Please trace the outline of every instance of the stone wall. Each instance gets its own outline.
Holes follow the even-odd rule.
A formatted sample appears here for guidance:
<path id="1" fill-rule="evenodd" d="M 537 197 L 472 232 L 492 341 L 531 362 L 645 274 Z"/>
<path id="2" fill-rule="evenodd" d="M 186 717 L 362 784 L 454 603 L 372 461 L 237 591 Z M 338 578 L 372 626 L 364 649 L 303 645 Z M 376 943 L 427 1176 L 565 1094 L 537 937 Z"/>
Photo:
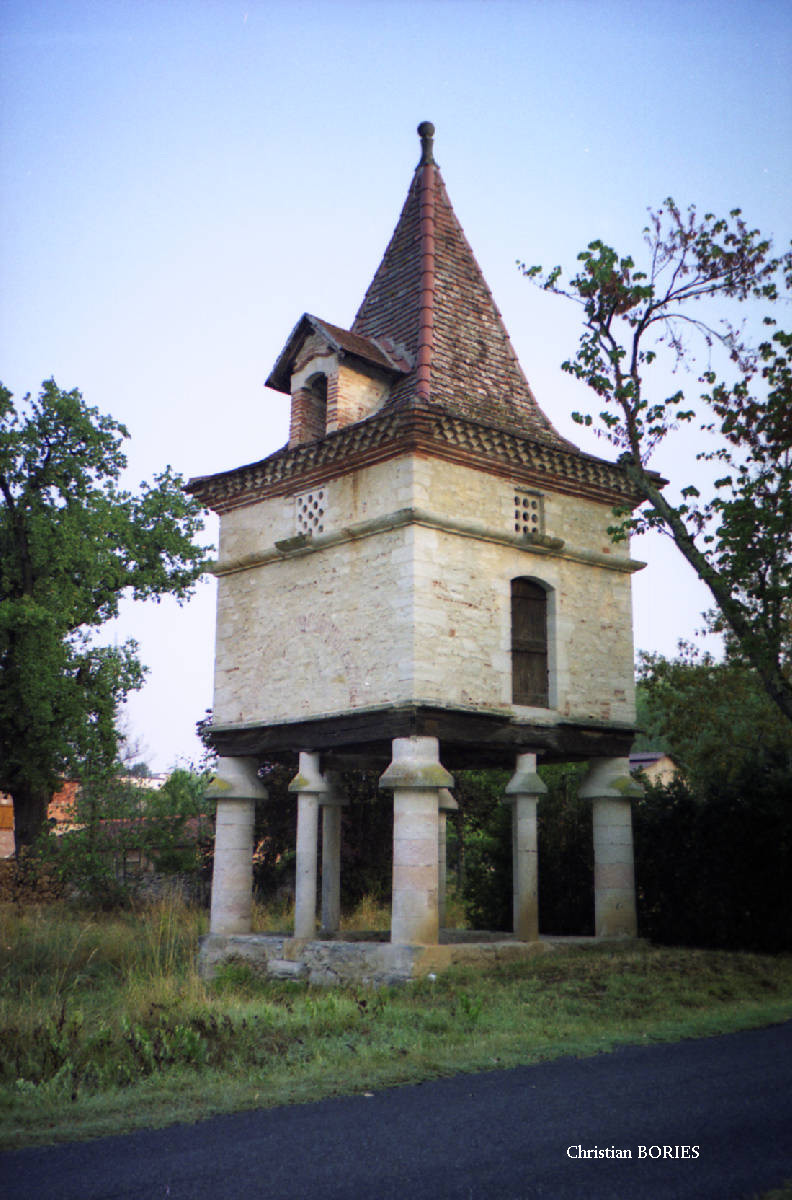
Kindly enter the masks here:
<path id="1" fill-rule="evenodd" d="M 606 531 L 612 520 L 609 505 L 546 490 L 540 497 L 542 517 L 533 539 L 515 535 L 515 496 L 523 494 L 507 479 L 435 459 L 404 456 L 322 484 L 321 521 L 312 537 L 300 539 L 295 495 L 273 498 L 228 512 L 221 521 L 216 672 L 215 721 L 219 724 L 281 721 L 413 700 L 511 711 L 510 579 L 523 575 L 541 582 L 548 592 L 550 710 L 517 710 L 538 717 L 623 722 L 634 719 L 630 562 L 626 548 L 611 543 Z"/>
<path id="2" fill-rule="evenodd" d="M 410 614 L 412 601 L 409 583 L 412 535 L 408 527 L 360 541 L 350 540 L 317 552 L 290 557 L 221 578 L 218 593 L 214 719 L 217 724 L 282 720 L 344 711 L 408 699 L 412 690 L 413 641 Z"/>
<path id="3" fill-rule="evenodd" d="M 422 946 L 416 945 L 396 945 L 386 942 L 304 940 L 286 936 L 257 934 L 228 936 L 209 934 L 200 938 L 199 969 L 203 978 L 210 979 L 227 962 L 244 964 L 256 973 L 282 979 L 304 980 L 313 985 L 325 986 L 357 984 L 367 986 L 392 986 L 458 965 L 491 967 L 495 965 L 520 961 L 552 950 L 550 943 L 537 941 L 526 943 L 504 939 L 464 944 Z"/>

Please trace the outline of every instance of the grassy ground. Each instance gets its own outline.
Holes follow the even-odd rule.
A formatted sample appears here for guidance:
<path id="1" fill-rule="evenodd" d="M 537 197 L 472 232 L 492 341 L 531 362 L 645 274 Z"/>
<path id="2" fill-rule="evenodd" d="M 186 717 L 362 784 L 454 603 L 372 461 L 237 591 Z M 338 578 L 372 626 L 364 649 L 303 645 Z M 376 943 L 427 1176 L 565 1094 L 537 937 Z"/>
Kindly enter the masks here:
<path id="1" fill-rule="evenodd" d="M 170 901 L 140 912 L 103 916 L 56 905 L 34 909 L 0 908 L 0 1145 L 7 1147 L 103 1135 L 252 1107 L 301 1102 L 466 1071 L 515 1066 L 567 1054 L 586 1055 L 609 1050 L 620 1043 L 676 1039 L 731 1031 L 792 1018 L 792 958 L 646 947 L 563 949 L 524 962 L 487 969 L 463 968 L 397 989 L 317 989 L 304 984 L 261 980 L 245 966 L 227 966 L 212 985 L 202 982 L 195 970 L 196 937 L 205 929 L 205 915 Z M 370 908 L 349 924 L 387 925 L 387 916 Z M 259 914 L 257 926 L 282 925 L 288 914 Z"/>

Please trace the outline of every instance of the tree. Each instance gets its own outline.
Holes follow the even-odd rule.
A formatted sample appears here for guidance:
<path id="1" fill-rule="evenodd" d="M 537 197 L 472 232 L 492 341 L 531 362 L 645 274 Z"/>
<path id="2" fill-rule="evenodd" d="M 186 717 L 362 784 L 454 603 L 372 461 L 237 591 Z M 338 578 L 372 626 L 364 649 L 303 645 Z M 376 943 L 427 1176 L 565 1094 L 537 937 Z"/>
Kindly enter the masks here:
<path id="1" fill-rule="evenodd" d="M 118 648 L 94 645 L 95 630 L 117 614 L 122 595 L 142 599 L 170 594 L 184 602 L 206 564 L 206 550 L 193 541 L 204 526 L 197 503 L 182 490 L 181 479 L 168 467 L 135 496 L 118 485 L 126 461 L 121 445 L 129 435 L 122 423 L 87 406 L 78 390 L 63 391 L 50 379 L 34 401 L 28 395 L 17 408 L 9 391 L 0 384 L 0 789 L 13 797 L 17 847 L 30 845 L 45 822 L 47 805 L 58 778 L 78 771 L 87 762 L 94 777 L 113 767 L 117 752 L 116 711 L 126 694 L 142 685 L 144 674 L 133 639 Z"/>
<path id="2" fill-rule="evenodd" d="M 52 864 L 61 881 L 95 903 L 109 909 L 126 902 L 151 881 L 150 868 L 160 876 L 178 875 L 198 888 L 212 847 L 215 805 L 205 796 L 210 774 L 177 767 L 161 788 L 148 788 L 140 777 L 120 774 L 83 778 L 67 818 L 70 826 L 60 836 L 39 844 L 42 856 Z"/>
<path id="3" fill-rule="evenodd" d="M 716 789 L 737 789 L 740 782 L 778 771 L 792 771 L 792 727 L 765 693 L 755 670 L 739 658 L 728 654 L 723 662 L 689 644 L 681 642 L 679 657 L 672 659 L 649 653 L 640 654 L 638 687 L 643 699 L 643 716 L 651 730 L 673 756 L 691 789 L 704 800 Z"/>
<path id="4" fill-rule="evenodd" d="M 620 460 L 644 505 L 631 516 L 628 509 L 615 510 L 620 522 L 609 531 L 619 540 L 654 527 L 669 535 L 713 595 L 722 622 L 758 674 L 768 695 L 788 720 L 792 721 L 792 374 L 792 334 L 776 328 L 774 317 L 764 316 L 765 335 L 758 345 L 749 343 L 741 327 L 714 310 L 747 303 L 772 302 L 792 287 L 792 253 L 774 257 L 770 242 L 745 224 L 737 208 L 724 220 L 709 214 L 700 219 L 692 205 L 685 214 L 668 198 L 644 231 L 646 268 L 597 240 L 577 257 L 582 266 L 566 287 L 561 285 L 561 267 L 548 272 L 521 264 L 522 272 L 547 290 L 574 300 L 583 308 L 584 329 L 575 358 L 564 363 L 563 369 L 585 382 L 601 401 L 598 431 L 620 450 Z M 680 426 L 695 424 L 714 440 L 697 459 L 721 464 L 711 497 L 703 500 L 694 481 L 682 486 L 678 503 L 663 493 L 663 480 L 648 465 L 653 450 Z M 706 354 L 697 379 L 703 390 L 694 401 L 681 389 L 657 391 L 664 376 L 651 368 L 665 351 L 675 369 L 697 363 L 697 346 Z M 587 427 L 595 423 L 593 415 L 574 413 L 574 420 Z M 714 367 L 724 357 L 723 378 Z"/>

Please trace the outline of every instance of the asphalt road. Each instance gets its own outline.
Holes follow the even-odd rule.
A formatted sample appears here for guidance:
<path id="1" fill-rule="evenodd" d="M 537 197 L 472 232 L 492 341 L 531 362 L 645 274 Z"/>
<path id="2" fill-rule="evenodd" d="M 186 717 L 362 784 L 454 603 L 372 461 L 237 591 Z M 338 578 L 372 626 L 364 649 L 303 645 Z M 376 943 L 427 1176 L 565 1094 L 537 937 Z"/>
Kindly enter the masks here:
<path id="1" fill-rule="evenodd" d="M 672 1044 L 636 1046 L 588 1059 L 564 1059 L 531 1067 L 466 1076 L 312 1104 L 226 1116 L 195 1124 L 89 1142 L 18 1151 L 0 1156 L 0 1196 L 5 1200 L 402 1200 L 578 1200 L 742 1200 L 792 1179 L 792 1021 L 772 1028 Z M 631 1150 L 632 1158 L 578 1157 L 578 1148 Z M 675 1157 L 651 1157 L 662 1146 L 671 1146 Z M 697 1156 L 681 1157 L 684 1146 L 697 1148 Z"/>

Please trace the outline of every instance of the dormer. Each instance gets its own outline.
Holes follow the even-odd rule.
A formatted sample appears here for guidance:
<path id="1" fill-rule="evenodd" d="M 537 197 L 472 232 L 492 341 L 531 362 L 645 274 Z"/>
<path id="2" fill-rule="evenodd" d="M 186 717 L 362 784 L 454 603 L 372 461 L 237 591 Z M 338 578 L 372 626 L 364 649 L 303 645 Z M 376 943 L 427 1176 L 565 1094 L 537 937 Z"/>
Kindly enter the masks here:
<path id="1" fill-rule="evenodd" d="M 293 447 L 317 440 L 334 431 L 363 420 L 379 411 L 388 400 L 394 382 L 411 370 L 414 362 L 405 349 L 388 338 L 369 338 L 351 333 L 305 313 L 293 330 L 267 381 L 267 385 L 291 396 L 289 446 Z"/>

